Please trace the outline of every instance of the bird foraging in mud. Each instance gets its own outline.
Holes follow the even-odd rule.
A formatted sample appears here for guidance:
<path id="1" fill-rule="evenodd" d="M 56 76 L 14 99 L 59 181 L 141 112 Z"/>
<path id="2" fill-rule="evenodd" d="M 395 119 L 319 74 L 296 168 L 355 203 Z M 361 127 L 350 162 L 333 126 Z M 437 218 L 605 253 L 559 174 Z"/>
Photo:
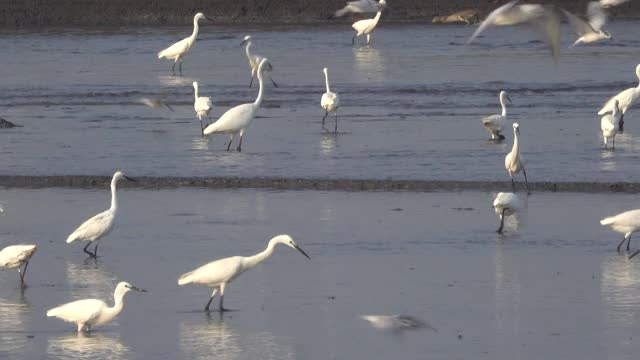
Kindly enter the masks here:
<path id="1" fill-rule="evenodd" d="M 21 283 L 24 284 L 24 279 L 29 262 L 34 253 L 36 252 L 37 246 L 33 244 L 23 244 L 19 245 L 13 245 L 6 247 L 0 251 L 0 268 L 18 268 Z"/>
<path id="2" fill-rule="evenodd" d="M 521 209 L 523 208 L 524 202 L 514 193 L 509 193 L 499 192 L 495 198 L 493 204 L 494 210 L 496 214 L 500 220 L 500 225 L 496 232 L 502 234 L 504 226 L 505 217 L 513 215 Z"/>

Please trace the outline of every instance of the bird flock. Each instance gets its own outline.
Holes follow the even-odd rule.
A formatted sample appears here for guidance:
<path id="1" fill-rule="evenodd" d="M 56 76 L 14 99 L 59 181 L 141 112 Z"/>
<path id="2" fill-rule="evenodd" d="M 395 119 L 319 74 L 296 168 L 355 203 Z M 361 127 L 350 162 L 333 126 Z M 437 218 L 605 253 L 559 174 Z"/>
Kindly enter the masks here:
<path id="1" fill-rule="evenodd" d="M 564 15 L 579 36 L 571 46 L 612 39 L 611 35 L 603 29 L 606 22 L 606 10 L 629 0 L 603 0 L 590 2 L 587 7 L 587 20 L 552 5 L 521 4 L 519 0 L 514 0 L 492 11 L 473 33 L 467 43 L 471 43 L 490 26 L 502 26 L 526 23 L 539 30 L 555 61 L 560 55 L 560 16 Z M 279 85 L 271 78 L 274 68 L 269 59 L 252 52 L 252 38 L 247 34 L 242 41 L 250 69 L 250 88 L 256 78 L 259 83 L 256 101 L 232 107 L 215 121 L 211 119 L 213 104 L 211 98 L 200 94 L 207 89 L 193 81 L 194 109 L 201 126 L 201 135 L 225 134 L 229 136 L 227 151 L 238 136 L 236 151 L 241 151 L 244 133 L 251 124 L 264 99 L 265 76 L 276 89 Z M 281 234 L 270 239 L 265 250 L 251 256 L 236 256 L 215 260 L 177 277 L 177 284 L 181 286 L 191 284 L 209 287 L 212 291 L 203 310 L 209 311 L 214 298 L 219 294 L 218 311 L 225 312 L 224 297 L 227 286 L 243 273 L 268 259 L 280 244 L 296 250 L 310 260 L 309 256 L 289 235 Z M 126 282 L 119 282 L 115 288 L 113 307 L 98 299 L 82 299 L 52 308 L 45 315 L 76 324 L 78 332 L 91 331 L 92 327 L 109 323 L 123 310 L 124 295 L 130 291 L 147 292 Z M 512 122 L 513 144 L 510 152 L 504 158 L 505 169 L 511 180 L 512 192 L 499 192 L 493 202 L 493 208 L 500 221 L 497 232 L 502 234 L 507 216 L 512 216 L 526 207 L 526 199 L 517 195 L 515 176 L 522 172 L 527 197 L 530 193 L 524 158 L 521 154 L 520 123 Z M 116 224 L 118 208 L 117 185 L 120 180 L 137 181 L 118 170 L 113 176 L 110 184 L 111 203 L 108 209 L 88 219 L 67 237 L 66 243 L 86 242 L 83 250 L 90 258 L 97 258 L 99 242 L 113 230 Z M 615 150 L 615 135 L 623 130 L 625 113 L 640 99 L 640 64 L 635 69 L 639 85 L 625 90 L 611 97 L 599 111 L 604 147 L 610 143 Z M 376 27 L 386 6 L 386 0 L 360 0 L 347 3 L 345 7 L 336 11 L 333 18 L 348 14 L 375 13 L 373 18 L 356 21 L 352 26 L 355 32 L 352 38 L 353 45 L 359 37 L 366 35 L 366 45 L 371 45 L 371 34 Z M 17 269 L 21 284 L 25 287 L 25 275 L 29 262 L 38 248 L 35 244 L 10 245 L 0 251 L 0 268 Z M 156 57 L 173 61 L 172 72 L 182 72 L 183 59 L 194 47 L 199 31 L 199 20 L 213 21 L 198 12 L 193 19 L 193 33 L 158 53 Z M 633 233 L 640 230 L 640 208 L 602 219 L 600 224 L 625 235 L 617 247 L 618 253 L 626 241 L 626 250 L 630 252 L 630 243 Z M 379 329 L 406 329 L 433 328 L 424 321 L 408 315 L 362 315 L 362 319 Z M 507 101 L 513 101 L 504 89 L 497 95 L 502 112 L 482 118 L 482 124 L 490 136 L 490 140 L 497 143 L 505 140 L 504 132 L 508 123 Z M 328 70 L 325 66 L 322 70 L 327 90 L 322 94 L 320 104 L 323 111 L 322 129 L 330 132 L 325 126 L 326 118 L 332 113 L 335 117 L 334 133 L 338 132 L 338 111 L 341 105 L 339 95 L 331 90 Z M 140 101 L 149 107 L 174 109 L 163 100 L 145 98 Z M 639 253 L 638 249 L 627 258 L 631 259 Z"/>

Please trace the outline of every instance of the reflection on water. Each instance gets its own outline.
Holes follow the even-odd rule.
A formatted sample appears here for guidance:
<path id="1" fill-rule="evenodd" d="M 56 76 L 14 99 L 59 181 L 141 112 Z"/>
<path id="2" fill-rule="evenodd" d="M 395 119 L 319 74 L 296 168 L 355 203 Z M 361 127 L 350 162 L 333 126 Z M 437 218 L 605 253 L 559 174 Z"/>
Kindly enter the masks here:
<path id="1" fill-rule="evenodd" d="M 221 360 L 236 359 L 271 359 L 276 360 L 296 358 L 292 345 L 288 339 L 274 337 L 271 333 L 265 331 L 252 334 L 239 334 L 221 318 L 213 316 L 206 320 L 200 321 L 183 321 L 180 325 L 180 349 L 187 359 L 217 359 Z"/>
<path id="2" fill-rule="evenodd" d="M 105 267 L 99 260 L 93 259 L 86 259 L 80 263 L 66 262 L 66 276 L 71 289 L 73 299 L 90 298 L 96 298 L 106 300 L 109 294 L 112 294 L 115 287 L 116 278 L 112 272 Z"/>
<path id="3" fill-rule="evenodd" d="M 385 67 L 384 58 L 380 51 L 374 48 L 368 47 L 360 47 L 362 48 L 353 47 L 354 61 L 354 71 L 356 78 L 360 81 L 385 81 Z"/>
<path id="4" fill-rule="evenodd" d="M 0 354 L 7 353 L 19 352 L 25 348 L 30 340 L 25 333 L 29 327 L 28 314 L 30 310 L 30 306 L 24 297 L 24 292 L 19 292 L 15 299 L 4 299 L 0 298 Z"/>
<path id="5" fill-rule="evenodd" d="M 501 336 L 510 336 L 517 337 L 520 331 L 521 297 L 521 284 L 518 273 L 514 271 L 509 255 L 504 248 L 504 244 L 499 244 L 496 246 L 495 259 L 495 295 L 496 317 L 496 328 Z M 508 337 L 505 341 L 505 345 L 510 343 Z"/>
<path id="6" fill-rule="evenodd" d="M 618 326 L 622 325 L 627 326 L 633 325 L 635 321 L 640 313 L 640 266 L 632 261 L 627 261 L 617 254 L 605 257 L 602 263 L 601 289 L 607 322 L 612 326 Z"/>
<path id="7" fill-rule="evenodd" d="M 157 77 L 159 81 L 162 85 L 171 86 L 192 86 L 192 83 L 196 80 L 193 78 L 174 75 L 161 75 Z"/>
<path id="8" fill-rule="evenodd" d="M 108 334 L 101 332 L 94 332 L 90 334 L 78 333 L 70 334 L 58 337 L 53 337 L 48 339 L 47 350 L 48 357 L 54 359 L 89 359 L 93 360 L 100 359 L 131 359 L 133 354 L 131 350 L 115 335 Z"/>
<path id="9" fill-rule="evenodd" d="M 209 150 L 209 137 L 195 137 L 192 141 L 192 149 L 198 151 L 205 151 Z M 196 126 L 201 126 L 198 124 L 196 124 Z"/>
<path id="10" fill-rule="evenodd" d="M 617 170 L 617 165 L 615 155 L 615 151 L 610 148 L 606 149 L 603 147 L 601 151 L 600 160 L 601 158 L 600 165 L 601 170 L 606 171 L 613 171 Z"/>
<path id="11" fill-rule="evenodd" d="M 331 155 L 334 151 L 336 147 L 337 137 L 335 134 L 329 134 L 325 133 L 320 139 L 320 144 L 321 150 L 324 155 Z"/>

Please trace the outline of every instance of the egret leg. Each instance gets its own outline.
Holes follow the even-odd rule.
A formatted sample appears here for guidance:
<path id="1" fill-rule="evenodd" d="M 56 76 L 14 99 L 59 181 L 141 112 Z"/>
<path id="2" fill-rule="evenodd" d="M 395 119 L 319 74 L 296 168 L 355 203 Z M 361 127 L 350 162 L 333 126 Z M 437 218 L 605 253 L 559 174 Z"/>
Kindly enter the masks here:
<path id="1" fill-rule="evenodd" d="M 203 137 L 204 135 L 204 125 L 201 119 L 200 118 L 201 128 L 201 133 Z"/>
<path id="2" fill-rule="evenodd" d="M 218 290 L 218 288 L 214 288 L 211 295 L 209 300 L 206 305 L 204 310 L 206 311 L 204 312 L 209 312 L 210 305 L 214 299 L 216 294 Z"/>
<path id="3" fill-rule="evenodd" d="M 370 45 L 370 34 L 367 34 L 367 40 L 366 45 Z"/>
<path id="4" fill-rule="evenodd" d="M 236 134 L 232 134 L 230 137 L 230 139 L 226 150 L 229 151 L 230 149 L 230 147 L 234 139 L 235 135 Z"/>
<path id="5" fill-rule="evenodd" d="M 640 250 L 635 251 L 632 255 L 631 254 L 628 258 L 629 260 L 636 256 L 639 252 L 640 254 Z"/>
<path id="6" fill-rule="evenodd" d="M 624 113 L 622 113 L 621 116 L 619 123 L 619 129 L 617 129 L 621 132 L 623 132 L 624 126 Z"/>
<path id="7" fill-rule="evenodd" d="M 182 59 L 180 59 L 179 69 L 179 73 L 182 74 Z"/>
<path id="8" fill-rule="evenodd" d="M 325 127 L 325 120 L 329 113 L 328 112 L 327 110 L 325 113 L 325 114 L 322 119 L 322 126 L 323 130 L 327 131 L 328 133 L 328 131 Z"/>
<path id="9" fill-rule="evenodd" d="M 220 286 L 220 294 L 219 311 L 221 312 L 228 311 L 228 309 L 225 309 L 223 305 L 224 295 L 224 293 L 226 285 L 227 284 L 223 283 Z"/>
<path id="10" fill-rule="evenodd" d="M 523 166 L 523 172 L 525 180 L 525 184 L 527 192 L 527 195 L 531 195 L 530 194 L 528 183 L 526 172 L 526 171 Z"/>
<path id="11" fill-rule="evenodd" d="M 90 256 L 90 257 L 95 258 L 96 256 L 95 254 L 89 251 L 88 252 L 88 248 L 92 243 L 93 242 L 88 242 L 86 246 L 83 249 L 84 252 Z"/>
<path id="12" fill-rule="evenodd" d="M 77 332 L 80 333 L 83 331 L 84 327 L 85 324 L 83 323 L 78 323 L 77 326 Z"/>
<path id="13" fill-rule="evenodd" d="M 278 88 L 279 87 L 275 81 L 271 78 L 271 77 L 270 75 L 270 79 L 272 83 L 274 86 L 274 87 Z"/>
<path id="14" fill-rule="evenodd" d="M 239 143 L 237 149 L 238 152 L 241 152 L 243 136 L 244 130 L 241 130 L 240 133 L 240 138 Z"/>
<path id="15" fill-rule="evenodd" d="M 612 149 L 615 150 L 615 136 L 613 136 L 612 139 Z"/>
<path id="16" fill-rule="evenodd" d="M 500 225 L 497 231 L 496 232 L 500 234 L 502 234 L 502 232 L 504 225 L 504 219 L 505 209 L 502 209 L 502 211 L 500 217 Z"/>
<path id="17" fill-rule="evenodd" d="M 252 82 L 253 84 L 254 77 L 253 72 L 252 74 L 249 87 L 250 89 L 252 86 Z"/>
<path id="18" fill-rule="evenodd" d="M 20 277 L 21 283 L 24 283 L 24 276 L 25 276 L 28 265 L 29 262 L 27 260 L 24 265 L 24 266 L 21 271 L 19 270 Z"/>
<path id="19" fill-rule="evenodd" d="M 515 183 L 513 177 L 511 177 L 513 191 L 514 193 L 516 192 Z"/>
<path id="20" fill-rule="evenodd" d="M 337 134 L 338 122 L 338 115 L 336 110 L 335 117 L 335 122 L 334 133 Z"/>
<path id="21" fill-rule="evenodd" d="M 630 249 L 630 247 L 631 233 L 628 237 L 627 241 L 627 245 L 626 250 L 629 251 Z"/>
<path id="22" fill-rule="evenodd" d="M 626 237 L 627 236 L 623 237 L 623 239 L 619 244 L 617 247 L 617 251 L 620 252 L 620 249 L 621 247 L 627 239 Z"/>
<path id="23" fill-rule="evenodd" d="M 356 33 L 354 36 L 353 34 L 352 41 L 352 47 L 355 43 L 355 40 L 357 35 Z"/>
<path id="24" fill-rule="evenodd" d="M 175 66 L 177 61 L 174 61 L 174 64 L 172 66 L 172 72 L 175 73 Z"/>
<path id="25" fill-rule="evenodd" d="M 96 240 L 95 245 L 93 257 L 96 258 L 97 258 L 97 252 L 99 243 Z"/>

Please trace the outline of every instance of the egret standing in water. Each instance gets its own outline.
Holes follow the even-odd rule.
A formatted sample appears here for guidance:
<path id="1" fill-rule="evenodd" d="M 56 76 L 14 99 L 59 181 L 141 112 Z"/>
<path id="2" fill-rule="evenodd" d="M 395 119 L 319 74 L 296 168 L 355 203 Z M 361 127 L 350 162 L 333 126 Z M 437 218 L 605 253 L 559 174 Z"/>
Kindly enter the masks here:
<path id="1" fill-rule="evenodd" d="M 297 250 L 302 253 L 305 257 L 310 258 L 294 241 L 289 235 L 279 235 L 272 238 L 269 242 L 267 248 L 263 251 L 253 256 L 246 257 L 240 256 L 236 256 L 225 258 L 211 262 L 200 267 L 179 277 L 178 281 L 178 285 L 195 284 L 207 286 L 213 288 L 210 298 L 205 307 L 204 311 L 209 311 L 210 304 L 219 290 L 220 294 L 219 310 L 222 312 L 226 310 L 223 306 L 224 295 L 226 286 L 244 272 L 254 267 L 271 256 L 277 244 L 283 244 Z"/>
<path id="2" fill-rule="evenodd" d="M 75 241 L 87 241 L 87 245 L 82 250 L 92 258 L 97 258 L 98 240 L 109 234 L 113 228 L 118 206 L 116 191 L 116 184 L 121 179 L 125 179 L 131 181 L 135 181 L 135 180 L 126 176 L 122 172 L 118 171 L 113 176 L 111 183 L 111 193 L 112 197 L 111 202 L 111 207 L 107 210 L 94 216 L 86 221 L 71 234 L 67 238 L 66 242 L 71 243 Z M 93 243 L 95 243 L 94 253 L 88 251 L 88 247 Z"/>
<path id="3" fill-rule="evenodd" d="M 524 176 L 527 193 L 529 193 L 528 181 L 524 164 L 524 161 L 521 156 L 519 150 L 519 145 L 518 141 L 520 132 L 518 123 L 513 123 L 514 137 L 514 141 L 513 146 L 511 152 L 506 155 L 505 160 L 505 167 L 508 173 L 511 178 L 513 190 L 515 193 L 515 184 L 513 176 L 521 171 L 523 172 Z"/>
<path id="4" fill-rule="evenodd" d="M 56 317 L 68 322 L 77 323 L 77 332 L 90 331 L 92 326 L 99 326 L 111 322 L 122 310 L 124 305 L 123 301 L 125 294 L 131 290 L 142 292 L 146 292 L 146 290 L 137 288 L 126 282 L 120 282 L 116 287 L 114 294 L 114 307 L 109 307 L 104 301 L 97 299 L 84 299 L 68 303 L 49 310 L 46 313 L 47 317 Z"/>
<path id="5" fill-rule="evenodd" d="M 602 115 L 614 112 L 614 105 L 617 99 L 621 113 L 618 130 L 623 132 L 624 128 L 624 116 L 628 110 L 635 104 L 640 96 L 640 64 L 638 64 L 636 68 L 636 75 L 639 81 L 639 85 L 634 88 L 630 88 L 623 91 L 609 99 L 603 107 L 598 113 L 598 115 Z"/>
<path id="6" fill-rule="evenodd" d="M 352 38 L 352 45 L 354 45 L 356 37 L 363 36 L 361 35 L 366 35 L 367 39 L 366 45 L 370 45 L 370 34 L 375 28 L 381 16 L 382 8 L 380 8 L 376 14 L 374 18 L 370 19 L 361 20 L 356 22 L 352 24 L 352 28 L 356 31 Z M 386 5 L 386 0 L 380 0 L 379 4 L 383 6 Z"/>
<path id="7" fill-rule="evenodd" d="M 523 201 L 514 193 L 509 193 L 499 192 L 494 200 L 493 205 L 495 212 L 498 216 L 500 220 L 500 225 L 496 233 L 502 234 L 503 229 L 504 225 L 504 220 L 505 216 L 510 216 L 514 214 L 523 207 Z"/>
<path id="8" fill-rule="evenodd" d="M 18 268 L 21 283 L 24 283 L 24 278 L 29 261 L 37 249 L 37 246 L 32 244 L 22 244 L 20 245 L 13 245 L 6 247 L 0 251 L 0 268 Z"/>
<path id="9" fill-rule="evenodd" d="M 230 139 L 227 148 L 229 150 L 236 134 L 239 134 L 240 138 L 237 151 L 241 151 L 243 135 L 255 117 L 257 110 L 262 105 L 264 87 L 263 82 L 263 72 L 264 66 L 268 63 L 268 59 L 264 58 L 260 63 L 258 68 L 259 92 L 255 102 L 239 105 L 226 111 L 217 121 L 207 126 L 203 132 L 204 135 L 217 134 L 230 134 Z"/>
<path id="10" fill-rule="evenodd" d="M 511 103 L 511 99 L 505 90 L 499 93 L 499 100 L 502 110 L 501 114 L 492 115 L 482 119 L 482 123 L 485 128 L 490 134 L 492 140 L 503 140 L 506 138 L 501 133 L 507 121 L 507 111 L 505 103 L 505 98 Z"/>
<path id="11" fill-rule="evenodd" d="M 202 118 L 207 116 L 211 113 L 212 106 L 211 97 L 199 97 L 198 88 L 198 83 L 194 81 L 193 84 L 195 100 L 194 101 L 194 109 L 196 113 L 201 124 L 201 131 L 204 136 L 204 126 Z"/>
<path id="12" fill-rule="evenodd" d="M 338 121 L 338 113 L 337 111 L 340 105 L 340 101 L 339 97 L 337 93 L 331 92 L 328 77 L 328 71 L 326 67 L 323 70 L 325 78 L 326 92 L 322 95 L 321 102 L 321 106 L 324 111 L 325 109 L 325 114 L 322 119 L 322 128 L 326 130 L 325 127 L 325 120 L 331 111 L 335 113 L 335 122 L 334 133 L 338 134 L 337 133 Z"/>
<path id="13" fill-rule="evenodd" d="M 615 100 L 613 113 L 604 115 L 601 119 L 601 130 L 603 135 L 603 139 L 605 150 L 607 146 L 608 138 L 611 138 L 612 142 L 612 147 L 615 151 L 615 137 L 617 133 L 621 115 L 619 109 L 619 104 L 618 100 Z"/>
<path id="14" fill-rule="evenodd" d="M 640 209 L 623 212 L 617 215 L 605 218 L 600 221 L 600 224 L 604 226 L 608 226 L 615 231 L 624 234 L 624 237 L 617 247 L 618 253 L 626 240 L 627 242 L 626 250 L 630 251 L 630 242 L 632 234 L 639 230 L 640 230 Z M 640 249 L 632 254 L 629 258 L 630 259 L 637 255 L 640 251 Z"/>
<path id="15" fill-rule="evenodd" d="M 246 44 L 245 50 L 248 60 L 251 71 L 251 78 L 249 87 L 251 88 L 253 81 L 257 74 L 259 65 L 264 57 L 256 54 L 251 54 L 251 48 L 252 44 L 250 35 L 246 35 L 243 40 L 241 44 L 242 45 Z M 276 89 L 278 86 L 272 78 L 272 74 L 273 68 L 271 64 L 267 61 L 263 69 L 264 73 L 268 73 L 268 77 Z"/>
<path id="16" fill-rule="evenodd" d="M 166 59 L 175 61 L 172 67 L 172 71 L 175 72 L 175 66 L 178 61 L 180 62 L 179 67 L 179 72 L 182 72 L 182 64 L 183 58 L 190 50 L 194 44 L 198 35 L 199 27 L 198 23 L 200 19 L 204 19 L 213 22 L 212 20 L 208 18 L 202 13 L 198 13 L 194 16 L 193 23 L 193 30 L 192 35 L 177 42 L 162 51 L 158 52 L 158 59 L 166 58 Z"/>

